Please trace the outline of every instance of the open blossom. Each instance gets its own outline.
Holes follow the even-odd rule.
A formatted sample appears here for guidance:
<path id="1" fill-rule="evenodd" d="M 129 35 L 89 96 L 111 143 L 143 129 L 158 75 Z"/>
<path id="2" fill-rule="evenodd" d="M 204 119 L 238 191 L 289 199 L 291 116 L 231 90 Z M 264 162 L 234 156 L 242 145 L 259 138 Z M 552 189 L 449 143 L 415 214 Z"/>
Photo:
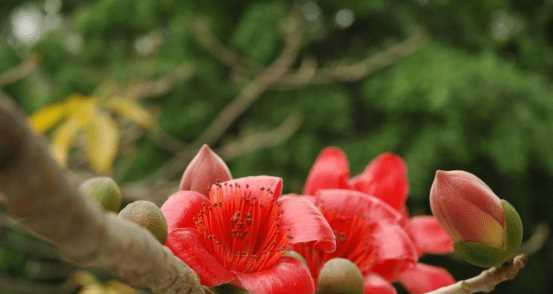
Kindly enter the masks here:
<path id="1" fill-rule="evenodd" d="M 182 190 L 172 195 L 162 207 L 162 211 L 167 220 L 169 234 L 165 245 L 177 256 L 193 269 L 199 276 L 202 284 L 211 287 L 227 283 L 231 283 L 254 294 L 307 293 L 314 293 L 314 283 L 308 269 L 299 260 L 282 255 L 295 244 L 310 243 L 316 248 L 325 252 L 335 250 L 335 238 L 328 224 L 313 203 L 305 199 L 290 197 L 281 197 L 282 183 L 281 178 L 266 176 L 253 176 L 211 183 L 210 188 L 203 193 L 192 190 Z M 197 170 L 201 173 L 185 175 L 183 182 L 195 180 L 202 185 L 186 184 L 181 186 L 202 189 L 208 182 L 218 178 L 213 176 L 227 169 L 225 164 L 208 147 L 196 156 L 209 158 L 195 158 L 191 164 L 201 164 L 186 171 Z"/>
<path id="2" fill-rule="evenodd" d="M 406 204 L 408 190 L 407 169 L 403 160 L 398 156 L 391 153 L 382 154 L 372 161 L 360 175 L 350 178 L 349 163 L 343 151 L 335 147 L 330 147 L 323 150 L 315 162 L 308 176 L 303 192 L 319 207 L 336 234 L 337 251 L 329 253 L 314 250 L 307 245 L 296 245 L 296 249 L 305 256 L 314 277 L 325 261 L 335 257 L 347 258 L 356 263 L 365 277 L 365 294 L 387 294 L 396 292 L 390 282 L 398 280 L 412 293 L 423 293 L 453 283 L 453 279 L 447 271 L 438 267 L 417 263 L 418 258 L 424 253 L 443 254 L 452 252 L 453 248 L 452 241 L 433 216 L 419 216 L 409 219 Z"/>
<path id="3" fill-rule="evenodd" d="M 485 267 L 497 265 L 512 257 L 519 250 L 522 239 L 522 224 L 517 212 L 504 200 L 500 199 L 481 179 L 466 171 L 440 171 L 436 172 L 430 195 L 430 202 L 433 213 L 448 233 L 456 243 L 456 252 L 469 262 Z"/>

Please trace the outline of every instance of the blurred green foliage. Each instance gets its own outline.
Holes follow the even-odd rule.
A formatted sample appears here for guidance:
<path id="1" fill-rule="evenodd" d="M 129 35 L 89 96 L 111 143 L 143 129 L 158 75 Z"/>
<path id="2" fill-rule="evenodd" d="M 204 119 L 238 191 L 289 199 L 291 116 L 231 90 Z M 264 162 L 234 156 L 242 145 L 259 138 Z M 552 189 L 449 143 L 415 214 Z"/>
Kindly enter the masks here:
<path id="1" fill-rule="evenodd" d="M 389 150 L 404 156 L 408 162 L 411 188 L 410 204 L 413 213 L 428 212 L 427 195 L 435 169 L 466 169 L 479 175 L 501 196 L 517 207 L 525 222 L 527 237 L 539 222 L 553 223 L 553 101 L 553 2 L 540 0 L 522 1 L 383 0 L 259 1 L 95 0 L 38 1 L 4 0 L 0 2 L 0 72 L 16 65 L 31 54 L 40 56 L 40 68 L 30 76 L 3 89 L 18 100 L 28 113 L 76 92 L 88 95 L 108 79 L 124 86 L 137 80 L 154 79 L 184 63 L 194 68 L 192 77 L 177 84 L 163 97 L 145 102 L 158 113 L 159 126 L 178 139 L 189 142 L 198 136 L 219 111 L 240 91 L 244 83 L 232 81 L 230 70 L 198 43 L 190 29 L 199 18 L 206 21 L 215 35 L 231 48 L 261 67 L 270 63 L 282 48 L 282 22 L 293 4 L 299 5 L 306 20 L 305 40 L 301 55 L 316 58 L 322 64 L 338 61 L 356 61 L 404 38 L 418 30 L 424 30 L 430 38 L 417 53 L 358 81 L 308 85 L 293 90 L 280 89 L 267 92 L 229 130 L 230 137 L 242 131 L 274 128 L 292 112 L 299 112 L 304 119 L 300 130 L 285 143 L 236 158 L 229 163 L 234 175 L 271 174 L 283 176 L 287 190 L 299 192 L 309 168 L 318 152 L 327 145 L 341 146 L 348 152 L 353 172 L 358 173 L 377 154 Z M 145 137 L 118 159 L 114 176 L 122 181 L 138 180 L 155 171 L 171 154 Z M 530 259 L 529 265 L 516 280 L 498 288 L 499 293 L 550 293 L 553 289 L 553 246 L 550 242 Z M 38 15 L 42 22 L 40 39 L 26 41 L 14 33 L 16 16 L 24 13 Z M 0 271 L 17 274 L 23 257 L 2 243 L 0 247 Z M 440 259 L 459 279 L 475 273 L 474 268 L 446 259 Z M 154 51 L 143 52 L 154 35 L 160 42 Z"/>

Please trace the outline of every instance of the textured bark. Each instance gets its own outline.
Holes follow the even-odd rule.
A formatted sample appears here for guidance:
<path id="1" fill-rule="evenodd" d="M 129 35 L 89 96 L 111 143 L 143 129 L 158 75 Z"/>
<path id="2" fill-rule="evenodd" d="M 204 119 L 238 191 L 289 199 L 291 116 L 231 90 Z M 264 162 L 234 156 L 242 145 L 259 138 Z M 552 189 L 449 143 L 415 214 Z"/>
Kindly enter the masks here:
<path id="1" fill-rule="evenodd" d="M 8 212 L 23 225 L 55 245 L 63 256 L 82 266 L 99 267 L 111 272 L 132 285 L 138 287 L 146 287 L 157 293 L 203 293 L 196 274 L 167 250 L 149 233 L 137 225 L 120 219 L 111 213 L 106 213 L 93 201 L 80 195 L 76 188 L 65 177 L 63 172 L 50 157 L 46 148 L 39 138 L 35 137 L 26 124 L 26 119 L 13 105 L 9 100 L 0 97 L 0 194 L 4 194 L 7 199 Z"/>

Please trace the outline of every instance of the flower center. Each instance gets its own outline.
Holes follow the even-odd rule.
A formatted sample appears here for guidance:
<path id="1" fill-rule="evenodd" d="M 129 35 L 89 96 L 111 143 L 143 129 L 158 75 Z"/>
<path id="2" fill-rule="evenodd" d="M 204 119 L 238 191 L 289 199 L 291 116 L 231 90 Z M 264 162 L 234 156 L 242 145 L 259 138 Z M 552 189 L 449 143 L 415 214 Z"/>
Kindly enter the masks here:
<path id="1" fill-rule="evenodd" d="M 273 192 L 266 188 L 255 188 L 259 191 L 252 191 L 248 185 L 244 186 L 230 183 L 221 183 L 213 186 L 209 194 L 212 203 L 203 207 L 194 219 L 195 225 L 198 231 L 202 236 L 206 247 L 227 269 L 242 272 L 253 272 L 265 269 L 276 263 L 281 257 L 288 245 L 287 237 L 281 228 L 280 219 L 281 212 L 278 202 L 274 200 Z"/>
<path id="2" fill-rule="evenodd" d="M 322 212 L 335 234 L 337 247 L 335 252 L 331 253 L 326 253 L 321 250 L 314 250 L 307 245 L 303 245 L 297 246 L 296 250 L 303 255 L 306 259 L 312 274 L 316 278 L 320 269 L 321 269 L 325 262 L 333 258 L 345 258 L 355 263 L 363 274 L 369 272 L 375 262 L 376 254 L 373 237 L 374 225 L 362 218 L 357 216 L 344 216 L 339 214 L 334 211 L 320 207 Z"/>

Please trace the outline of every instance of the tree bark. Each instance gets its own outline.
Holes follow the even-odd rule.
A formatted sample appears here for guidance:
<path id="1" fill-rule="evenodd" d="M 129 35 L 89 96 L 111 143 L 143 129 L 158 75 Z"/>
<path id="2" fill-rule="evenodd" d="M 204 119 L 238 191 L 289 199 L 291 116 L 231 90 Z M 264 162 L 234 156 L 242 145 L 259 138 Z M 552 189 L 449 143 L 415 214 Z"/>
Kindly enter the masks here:
<path id="1" fill-rule="evenodd" d="M 8 213 L 18 220 L 22 225 L 54 244 L 63 256 L 81 266 L 99 267 L 111 272 L 133 286 L 150 288 L 154 293 L 203 293 L 196 274 L 161 245 L 151 234 L 135 224 L 119 219 L 115 214 L 104 212 L 96 202 L 80 195 L 76 187 L 72 186 L 65 177 L 63 172 L 51 158 L 45 145 L 30 131 L 25 118 L 8 99 L 0 98 L 0 194 L 4 194 L 7 200 Z"/>

